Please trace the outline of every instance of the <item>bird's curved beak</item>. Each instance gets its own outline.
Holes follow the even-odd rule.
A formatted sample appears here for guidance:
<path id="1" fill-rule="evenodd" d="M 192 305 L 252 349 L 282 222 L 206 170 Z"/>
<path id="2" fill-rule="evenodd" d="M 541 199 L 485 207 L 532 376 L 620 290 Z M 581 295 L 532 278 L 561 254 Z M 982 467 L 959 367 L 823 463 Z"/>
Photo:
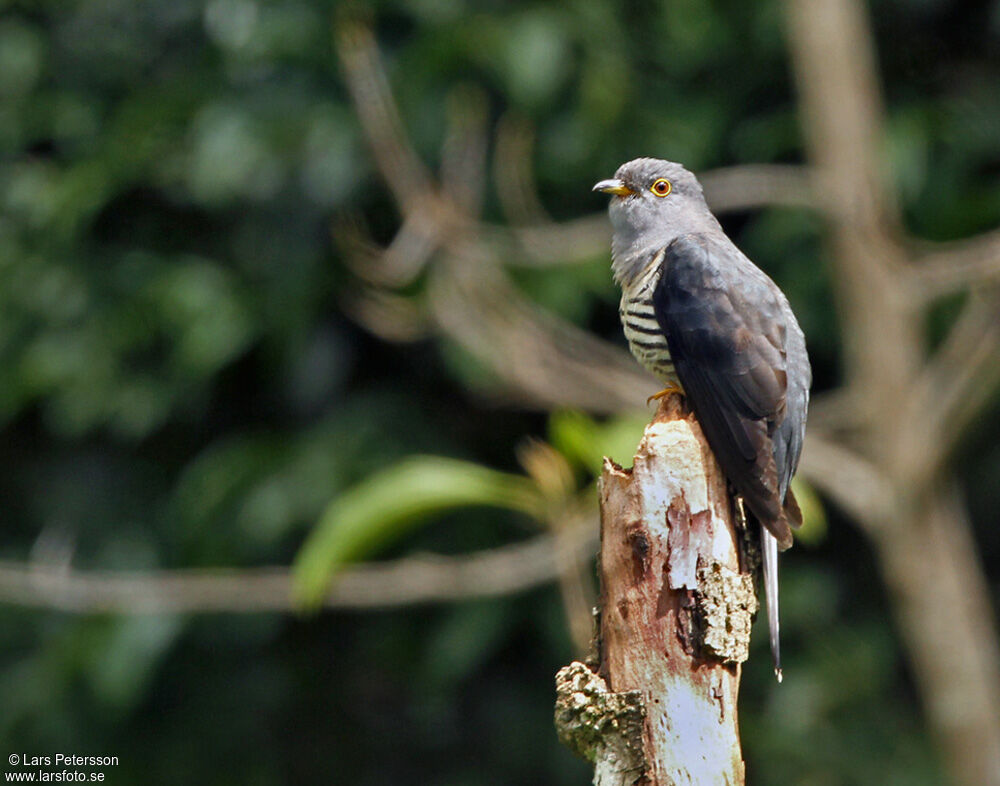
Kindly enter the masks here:
<path id="1" fill-rule="evenodd" d="M 613 178 L 600 181 L 592 187 L 592 191 L 606 193 L 621 196 L 627 196 L 635 193 L 632 189 L 625 185 L 623 181 L 617 178 Z"/>

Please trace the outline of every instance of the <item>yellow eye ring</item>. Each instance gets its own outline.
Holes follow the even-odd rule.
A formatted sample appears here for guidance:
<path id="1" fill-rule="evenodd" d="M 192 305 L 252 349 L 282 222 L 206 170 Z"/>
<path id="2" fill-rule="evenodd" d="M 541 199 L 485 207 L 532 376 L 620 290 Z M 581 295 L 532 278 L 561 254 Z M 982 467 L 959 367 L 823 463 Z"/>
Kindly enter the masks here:
<path id="1" fill-rule="evenodd" d="M 659 178 L 650 186 L 650 191 L 659 197 L 665 197 L 671 193 L 672 187 L 670 181 L 665 178 Z"/>

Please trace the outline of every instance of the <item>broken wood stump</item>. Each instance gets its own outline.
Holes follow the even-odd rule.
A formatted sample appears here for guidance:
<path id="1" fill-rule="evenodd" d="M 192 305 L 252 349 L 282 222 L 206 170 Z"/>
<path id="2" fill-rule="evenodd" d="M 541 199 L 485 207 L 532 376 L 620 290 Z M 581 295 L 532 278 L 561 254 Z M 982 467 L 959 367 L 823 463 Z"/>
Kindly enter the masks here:
<path id="1" fill-rule="evenodd" d="M 601 594 L 595 663 L 568 665 L 557 674 L 556 727 L 563 742 L 595 763 L 595 785 L 694 786 L 742 785 L 745 781 L 737 721 L 737 703 L 741 663 L 747 658 L 751 623 L 757 608 L 751 561 L 756 557 L 722 475 L 694 416 L 684 408 L 679 396 L 665 398 L 641 440 L 630 471 L 606 458 L 600 483 L 601 547 L 599 562 Z"/>

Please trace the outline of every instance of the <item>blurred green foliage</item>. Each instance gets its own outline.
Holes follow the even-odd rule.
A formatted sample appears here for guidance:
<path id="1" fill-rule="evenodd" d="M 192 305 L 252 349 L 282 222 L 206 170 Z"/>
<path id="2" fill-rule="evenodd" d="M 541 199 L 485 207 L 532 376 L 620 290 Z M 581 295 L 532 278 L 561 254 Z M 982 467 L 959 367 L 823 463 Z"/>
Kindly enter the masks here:
<path id="1" fill-rule="evenodd" d="M 377 473 L 417 453 L 476 464 L 475 475 L 517 483 L 516 448 L 529 435 L 548 438 L 585 482 L 606 452 L 627 463 L 643 418 L 598 424 L 580 415 L 500 408 L 473 393 L 489 375 L 448 342 L 389 344 L 353 325 L 341 308 L 352 278 L 329 235 L 335 216 L 361 216 L 380 242 L 392 238 L 396 215 L 373 169 L 340 77 L 331 34 L 340 3 L 298 0 L 9 0 L 0 5 L 0 485 L 5 505 L 2 558 L 71 558 L 80 568 L 129 569 L 290 563 L 308 537 L 325 544 L 324 565 L 351 554 L 400 555 L 419 548 L 455 554 L 527 537 L 524 516 L 490 508 L 464 508 L 404 530 L 414 511 L 387 510 L 382 533 L 356 523 L 355 541 L 324 523 L 366 493 L 380 499 Z M 398 612 L 328 613 L 313 617 L 92 618 L 0 607 L 0 739 L 9 751 L 117 754 L 116 783 L 280 784 L 287 783 L 580 784 L 589 770 L 560 747 L 551 728 L 552 676 L 573 655 L 555 587 L 517 597 Z M 509 113 L 531 124 L 538 136 L 532 163 L 544 205 L 558 219 L 604 209 L 588 186 L 637 154 L 668 157 L 699 170 L 735 163 L 800 161 L 803 153 L 778 1 L 700 0 L 620 4 L 602 0 L 389 0 L 352 7 L 373 22 L 408 133 L 425 161 L 437 163 L 445 128 L 442 106 L 458 85 L 485 89 L 491 121 Z M 836 511 L 784 560 L 785 685 L 775 689 L 760 633 L 745 675 L 741 715 L 746 757 L 754 784 L 936 784 L 942 781 L 873 559 L 859 534 Z M 877 0 L 873 8 L 889 111 L 887 152 L 912 233 L 932 239 L 958 238 L 1000 224 L 1000 2 Z M 772 209 L 726 218 L 727 230 L 786 290 L 807 332 L 819 391 L 837 384 L 839 347 L 819 218 L 805 210 Z M 621 344 L 614 290 L 603 257 L 583 265 L 517 274 L 520 288 L 542 305 Z M 999 588 L 1000 410 L 996 407 L 958 457 L 990 581 Z M 490 502 L 471 482 L 448 503 Z M 500 221 L 496 196 L 488 193 L 486 215 Z"/>
<path id="2" fill-rule="evenodd" d="M 427 456 L 416 456 L 376 473 L 337 497 L 326 509 L 299 553 L 296 563 L 296 595 L 303 605 L 315 607 L 320 604 L 333 576 L 344 564 L 364 558 L 398 539 L 421 520 L 456 508 L 475 506 L 494 506 L 541 518 L 544 512 L 544 501 L 540 492 L 528 478 L 494 471 L 473 463 Z"/>

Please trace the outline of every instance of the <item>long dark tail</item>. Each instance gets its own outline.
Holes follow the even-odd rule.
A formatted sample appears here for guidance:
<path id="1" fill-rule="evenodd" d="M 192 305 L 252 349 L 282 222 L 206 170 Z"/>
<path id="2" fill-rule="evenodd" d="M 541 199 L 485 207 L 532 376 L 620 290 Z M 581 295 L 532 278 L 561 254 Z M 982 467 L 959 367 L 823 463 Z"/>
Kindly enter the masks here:
<path id="1" fill-rule="evenodd" d="M 761 547 L 763 560 L 763 575 L 766 601 L 770 643 L 776 679 L 780 683 L 782 679 L 782 674 L 780 650 L 780 633 L 778 595 L 778 542 L 774 535 L 762 526 L 761 531 Z"/>

